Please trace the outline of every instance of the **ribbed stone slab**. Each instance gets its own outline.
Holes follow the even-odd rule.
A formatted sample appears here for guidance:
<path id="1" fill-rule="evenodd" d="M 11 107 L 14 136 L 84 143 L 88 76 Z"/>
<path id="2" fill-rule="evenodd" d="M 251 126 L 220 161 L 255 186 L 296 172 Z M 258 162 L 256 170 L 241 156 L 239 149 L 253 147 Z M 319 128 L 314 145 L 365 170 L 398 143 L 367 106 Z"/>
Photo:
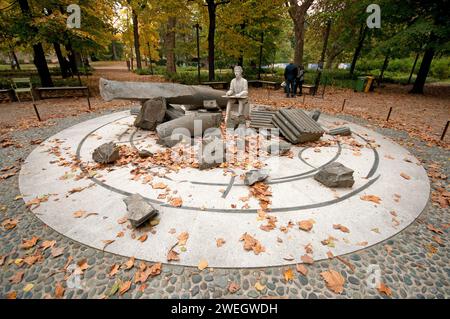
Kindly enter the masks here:
<path id="1" fill-rule="evenodd" d="M 323 134 L 325 132 L 322 127 L 302 110 L 298 109 L 292 109 L 284 110 L 282 109 L 275 114 L 272 118 L 272 122 L 275 126 L 279 128 L 282 135 L 292 143 L 294 144 L 318 140 Z"/>

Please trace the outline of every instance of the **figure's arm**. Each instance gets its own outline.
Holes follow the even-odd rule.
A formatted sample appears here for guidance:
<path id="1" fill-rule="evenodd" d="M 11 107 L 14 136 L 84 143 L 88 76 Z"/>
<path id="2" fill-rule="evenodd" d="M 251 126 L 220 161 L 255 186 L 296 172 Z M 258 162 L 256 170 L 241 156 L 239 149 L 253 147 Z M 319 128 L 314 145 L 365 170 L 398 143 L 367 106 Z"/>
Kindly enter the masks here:
<path id="1" fill-rule="evenodd" d="M 234 85 L 235 81 L 234 79 L 233 79 L 230 84 L 230 88 L 227 92 L 226 95 L 229 96 L 233 95 L 235 91 Z"/>

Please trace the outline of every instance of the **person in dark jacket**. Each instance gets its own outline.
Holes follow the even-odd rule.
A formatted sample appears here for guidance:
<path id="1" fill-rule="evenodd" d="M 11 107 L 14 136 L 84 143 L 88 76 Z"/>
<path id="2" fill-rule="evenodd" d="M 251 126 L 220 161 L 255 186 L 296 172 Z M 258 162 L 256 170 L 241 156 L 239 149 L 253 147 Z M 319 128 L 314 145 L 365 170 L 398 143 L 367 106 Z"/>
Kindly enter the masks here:
<path id="1" fill-rule="evenodd" d="M 289 97 L 290 94 L 292 98 L 295 96 L 296 86 L 296 79 L 298 71 L 297 66 L 292 62 L 286 66 L 284 73 L 284 77 L 286 82 L 286 97 Z"/>
<path id="2" fill-rule="evenodd" d="M 304 75 L 305 71 L 303 65 L 300 65 L 298 69 L 298 71 L 296 81 L 296 88 L 298 88 L 299 94 L 298 92 L 298 96 L 301 96 L 302 94 L 302 86 L 304 82 Z M 297 93 L 297 90 L 295 90 L 295 93 Z"/>

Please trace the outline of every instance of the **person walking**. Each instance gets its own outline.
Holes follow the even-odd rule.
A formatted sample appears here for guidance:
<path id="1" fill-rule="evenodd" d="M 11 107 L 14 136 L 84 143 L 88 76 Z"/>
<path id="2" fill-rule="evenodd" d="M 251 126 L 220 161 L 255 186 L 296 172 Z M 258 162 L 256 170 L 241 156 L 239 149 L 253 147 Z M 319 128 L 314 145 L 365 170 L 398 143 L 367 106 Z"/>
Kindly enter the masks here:
<path id="1" fill-rule="evenodd" d="M 295 96 L 296 86 L 296 79 L 298 71 L 297 66 L 292 62 L 290 62 L 286 67 L 284 72 L 284 76 L 286 83 L 286 97 L 290 97 L 288 96 L 294 97 Z"/>
<path id="2" fill-rule="evenodd" d="M 299 96 L 303 95 L 302 94 L 302 86 L 304 82 L 304 73 L 305 73 L 303 65 L 300 65 L 298 69 L 298 71 L 296 81 L 296 87 L 297 87 L 299 92 L 298 95 Z M 296 90 L 295 93 L 297 92 Z"/>

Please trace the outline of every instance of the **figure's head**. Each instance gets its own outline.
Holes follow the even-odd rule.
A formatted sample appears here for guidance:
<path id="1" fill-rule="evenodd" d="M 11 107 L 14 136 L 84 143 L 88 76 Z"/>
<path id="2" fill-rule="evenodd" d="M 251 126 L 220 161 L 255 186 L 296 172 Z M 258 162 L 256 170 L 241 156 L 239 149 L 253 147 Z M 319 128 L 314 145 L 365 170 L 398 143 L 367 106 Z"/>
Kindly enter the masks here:
<path id="1" fill-rule="evenodd" d="M 236 77 L 237 78 L 241 78 L 242 76 L 243 70 L 241 66 L 238 65 L 234 67 L 234 73 Z"/>

